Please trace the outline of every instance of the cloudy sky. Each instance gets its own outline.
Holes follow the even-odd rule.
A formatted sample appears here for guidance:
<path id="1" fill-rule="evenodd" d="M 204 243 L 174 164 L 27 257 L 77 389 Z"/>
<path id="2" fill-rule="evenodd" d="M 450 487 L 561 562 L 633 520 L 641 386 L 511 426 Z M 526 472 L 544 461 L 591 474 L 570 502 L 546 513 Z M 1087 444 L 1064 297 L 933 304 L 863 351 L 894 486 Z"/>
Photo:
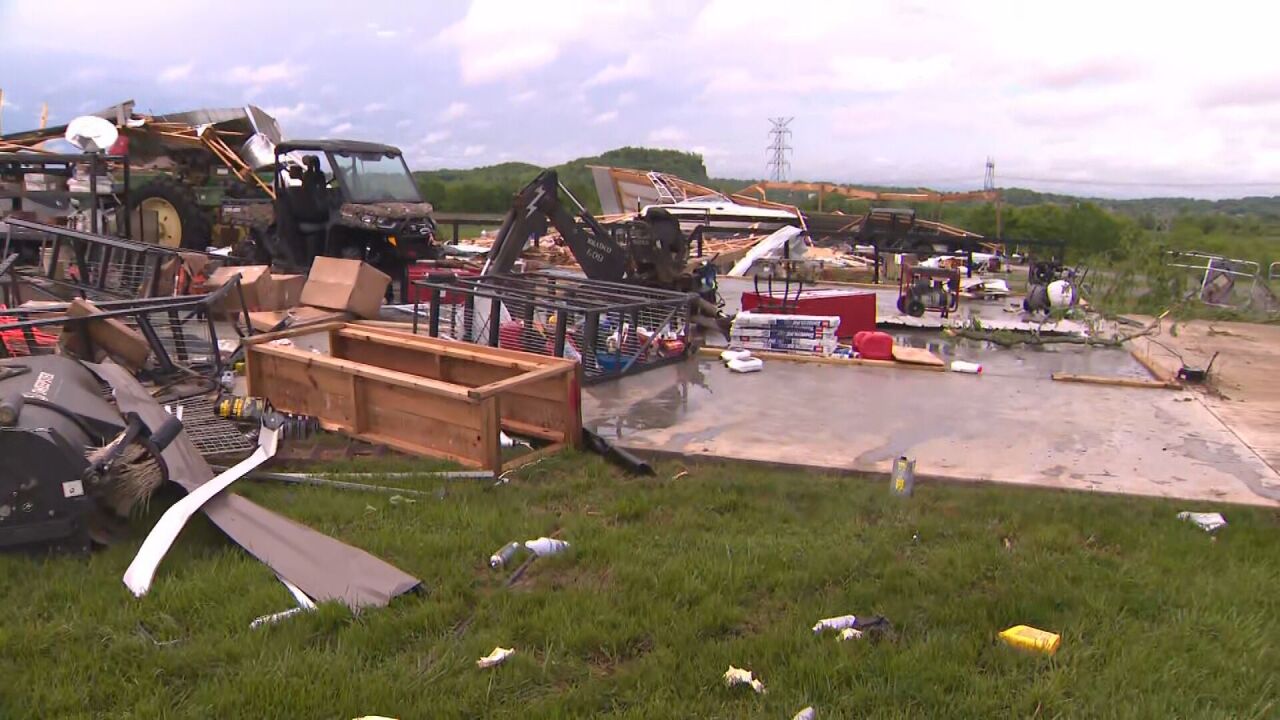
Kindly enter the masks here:
<path id="1" fill-rule="evenodd" d="M 713 176 L 764 177 L 770 116 L 793 116 L 792 179 L 965 188 L 980 187 L 986 156 L 995 158 L 1000 184 L 1109 196 L 1160 194 L 1212 197 L 1280 194 L 1280 11 L 1274 3 L 1212 2 L 955 0 L 945 3 L 839 0 L 830 2 L 511 0 L 430 3 L 362 2 L 105 2 L 0 0 L 0 88 L 4 89 L 3 127 L 8 131 L 34 127 L 45 101 L 53 124 L 131 97 L 142 110 L 157 112 L 254 103 L 277 115 L 288 137 L 340 136 L 389 142 L 404 148 L 413 168 L 466 167 L 512 160 L 551 164 L 627 144 L 702 152 Z"/>

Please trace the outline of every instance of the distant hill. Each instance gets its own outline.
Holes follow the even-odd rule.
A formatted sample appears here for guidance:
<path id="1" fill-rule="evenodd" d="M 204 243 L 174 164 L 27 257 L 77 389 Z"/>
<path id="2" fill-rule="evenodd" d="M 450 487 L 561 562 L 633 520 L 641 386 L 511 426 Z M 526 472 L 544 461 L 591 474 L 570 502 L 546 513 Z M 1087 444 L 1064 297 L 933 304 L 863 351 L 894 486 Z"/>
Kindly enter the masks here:
<path id="1" fill-rule="evenodd" d="M 446 169 L 414 173 L 427 198 L 442 212 L 504 212 L 510 207 L 512 195 L 536 176 L 544 168 L 526 163 L 509 162 L 496 165 L 464 170 Z M 580 158 L 549 168 L 556 170 L 562 183 L 595 214 L 601 211 L 588 165 L 625 167 L 670 173 L 694 182 L 708 183 L 708 176 L 702 157 L 697 154 L 670 150 L 624 147 L 595 156 Z"/>
<path id="2" fill-rule="evenodd" d="M 1280 197 L 1252 197 L 1214 201 L 1171 197 L 1120 200 L 1047 193 L 1021 188 L 1002 188 L 1004 205 L 1015 208 L 1042 205 L 1071 206 L 1086 202 L 1134 219 L 1147 226 L 1157 225 L 1163 220 L 1186 216 L 1226 216 L 1233 219 L 1256 220 L 1264 224 L 1280 223 Z M 509 162 L 496 165 L 463 170 L 447 169 L 414 173 L 428 198 L 439 210 L 447 212 L 505 212 L 509 207 L 512 194 L 533 178 L 542 168 L 528 163 Z M 553 167 L 559 173 L 561 181 L 594 212 L 599 212 L 599 205 L 587 165 L 605 165 L 670 173 L 724 192 L 733 192 L 753 184 L 758 180 L 709 177 L 702 157 L 698 154 L 662 149 L 623 147 L 595 156 L 576 159 Z M 769 199 L 811 209 L 816 207 L 816 198 L 810 193 L 770 192 Z M 866 210 L 867 202 L 827 197 L 823 209 L 858 213 Z M 862 186 L 868 189 L 892 191 L 911 191 L 917 188 L 874 186 Z M 945 214 L 954 220 L 962 205 Z"/>

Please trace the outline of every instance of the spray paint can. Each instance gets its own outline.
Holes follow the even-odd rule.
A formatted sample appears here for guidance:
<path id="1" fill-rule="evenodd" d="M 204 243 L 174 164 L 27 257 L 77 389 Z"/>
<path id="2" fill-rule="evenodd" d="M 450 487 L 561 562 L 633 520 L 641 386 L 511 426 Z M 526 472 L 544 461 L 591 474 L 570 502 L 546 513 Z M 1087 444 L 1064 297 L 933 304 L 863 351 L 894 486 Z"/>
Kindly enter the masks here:
<path id="1" fill-rule="evenodd" d="M 915 461 L 905 456 L 900 456 L 894 461 L 891 474 L 891 488 L 893 493 L 900 496 L 911 496 L 914 488 L 914 475 Z"/>
<path id="2" fill-rule="evenodd" d="M 515 557 L 522 547 L 521 543 L 514 541 L 505 545 L 492 555 L 489 560 L 489 564 L 492 569 L 501 569 L 510 563 Z"/>

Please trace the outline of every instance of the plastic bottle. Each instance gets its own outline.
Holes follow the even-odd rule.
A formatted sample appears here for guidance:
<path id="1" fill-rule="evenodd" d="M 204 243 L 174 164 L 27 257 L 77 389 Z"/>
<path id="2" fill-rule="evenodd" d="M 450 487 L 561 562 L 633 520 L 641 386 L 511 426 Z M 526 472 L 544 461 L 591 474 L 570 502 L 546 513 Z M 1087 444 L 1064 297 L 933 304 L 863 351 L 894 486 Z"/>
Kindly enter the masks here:
<path id="1" fill-rule="evenodd" d="M 1025 625 L 1017 625 L 1002 631 L 999 635 L 1007 644 L 1019 648 L 1051 655 L 1055 654 L 1060 644 L 1061 639 L 1059 635 Z"/>
<path id="2" fill-rule="evenodd" d="M 950 367 L 951 371 L 956 372 L 974 374 L 981 374 L 983 370 L 982 364 L 957 360 L 952 362 Z"/>
<path id="3" fill-rule="evenodd" d="M 522 547 L 521 543 L 514 541 L 504 546 L 491 556 L 489 560 L 489 564 L 492 569 L 501 569 L 511 562 Z"/>

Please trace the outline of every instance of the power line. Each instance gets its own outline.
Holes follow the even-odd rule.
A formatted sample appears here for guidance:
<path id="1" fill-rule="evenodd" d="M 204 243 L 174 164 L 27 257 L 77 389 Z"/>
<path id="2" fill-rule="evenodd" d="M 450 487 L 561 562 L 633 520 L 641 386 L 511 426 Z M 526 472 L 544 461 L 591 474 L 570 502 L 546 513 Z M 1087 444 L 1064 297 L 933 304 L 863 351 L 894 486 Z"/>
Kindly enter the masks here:
<path id="1" fill-rule="evenodd" d="M 1023 181 L 1062 184 L 1104 186 L 1148 186 L 1171 187 L 1280 187 L 1280 180 L 1272 181 L 1263 181 L 1179 182 L 1157 181 L 1119 180 L 1114 181 L 1035 177 L 1029 176 L 1001 175 L 1005 179 Z"/>
<path id="2" fill-rule="evenodd" d="M 770 178 L 775 181 L 787 181 L 790 169 L 789 154 L 792 148 L 789 142 L 792 134 L 789 125 L 793 117 L 769 118 L 773 128 L 768 132 L 771 137 L 771 142 L 767 149 L 771 154 L 768 163 L 770 171 Z"/>

